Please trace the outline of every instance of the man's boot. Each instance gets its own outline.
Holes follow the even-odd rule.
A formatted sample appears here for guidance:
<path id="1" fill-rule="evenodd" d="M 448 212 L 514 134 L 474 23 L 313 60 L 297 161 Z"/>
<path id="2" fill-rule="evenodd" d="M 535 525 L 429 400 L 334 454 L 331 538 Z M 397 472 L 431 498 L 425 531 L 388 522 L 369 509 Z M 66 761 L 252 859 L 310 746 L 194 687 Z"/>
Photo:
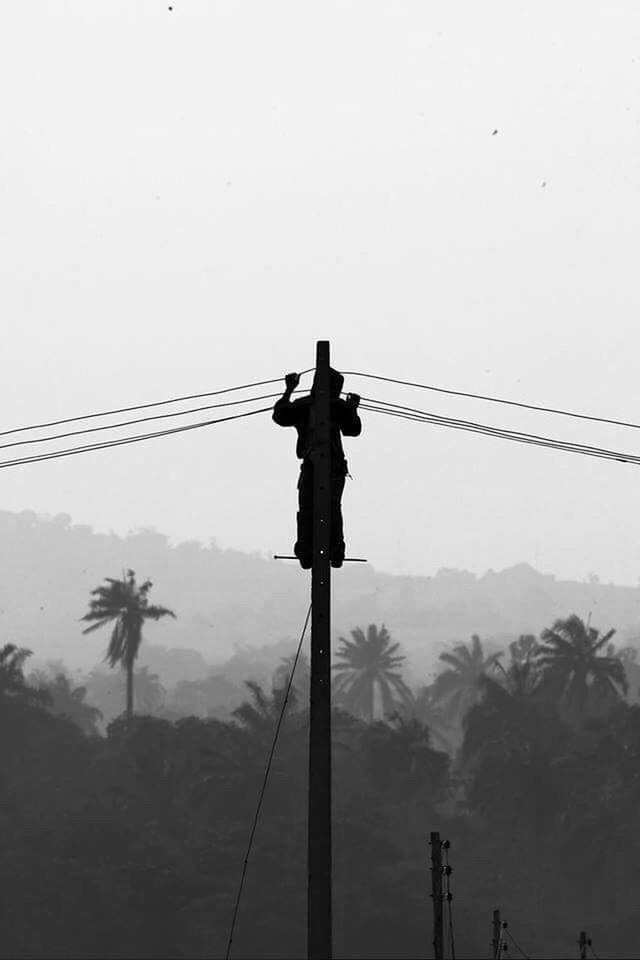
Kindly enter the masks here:
<path id="1" fill-rule="evenodd" d="M 330 563 L 332 568 L 340 568 L 343 564 L 345 553 L 345 546 L 344 541 L 340 543 L 332 546 L 330 553 Z"/>

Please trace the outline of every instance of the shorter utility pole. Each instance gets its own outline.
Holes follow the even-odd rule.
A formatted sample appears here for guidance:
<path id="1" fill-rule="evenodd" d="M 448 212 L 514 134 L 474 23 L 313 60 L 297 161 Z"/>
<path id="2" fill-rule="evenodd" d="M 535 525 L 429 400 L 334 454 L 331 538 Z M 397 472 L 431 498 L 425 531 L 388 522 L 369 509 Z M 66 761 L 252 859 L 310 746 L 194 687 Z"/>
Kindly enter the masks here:
<path id="1" fill-rule="evenodd" d="M 491 942 L 492 946 L 492 956 L 494 960 L 499 957 L 501 941 L 501 914 L 499 909 L 493 910 L 492 921 L 492 938 Z"/>
<path id="2" fill-rule="evenodd" d="M 580 960 L 586 960 L 587 954 L 587 945 L 588 943 L 586 931 L 580 931 L 578 943 L 579 949 L 579 956 Z"/>
<path id="3" fill-rule="evenodd" d="M 433 940 L 434 960 L 444 960 L 444 939 L 443 906 L 442 863 L 442 846 L 439 832 L 430 832 L 431 859 L 432 886 L 433 914 Z"/>

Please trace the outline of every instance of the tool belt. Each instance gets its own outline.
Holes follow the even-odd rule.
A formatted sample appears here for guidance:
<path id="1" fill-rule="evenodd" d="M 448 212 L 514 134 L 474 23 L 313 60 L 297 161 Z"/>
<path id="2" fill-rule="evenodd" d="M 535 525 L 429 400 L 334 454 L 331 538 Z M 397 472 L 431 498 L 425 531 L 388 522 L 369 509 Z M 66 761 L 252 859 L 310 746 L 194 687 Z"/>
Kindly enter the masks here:
<path id="1" fill-rule="evenodd" d="M 330 477 L 344 477 L 349 476 L 347 460 L 342 456 L 332 456 L 330 468 Z M 303 474 L 312 473 L 313 469 L 313 462 L 310 456 L 306 456 L 302 461 L 300 471 L 301 478 Z"/>

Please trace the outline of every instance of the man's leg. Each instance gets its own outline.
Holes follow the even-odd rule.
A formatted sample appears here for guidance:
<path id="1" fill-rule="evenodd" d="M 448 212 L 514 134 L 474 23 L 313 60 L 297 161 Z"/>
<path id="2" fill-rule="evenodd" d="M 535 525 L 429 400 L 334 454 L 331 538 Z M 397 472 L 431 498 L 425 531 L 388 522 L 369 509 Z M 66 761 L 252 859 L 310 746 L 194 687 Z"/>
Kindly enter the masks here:
<path id="1" fill-rule="evenodd" d="M 297 516 L 297 539 L 294 549 L 294 553 L 298 558 L 303 570 L 312 568 L 313 553 L 313 465 L 304 461 L 301 467 L 298 485 L 299 508 Z"/>
<path id="2" fill-rule="evenodd" d="M 332 567 L 341 567 L 345 556 L 345 548 L 341 502 L 345 484 L 345 476 L 334 476 L 331 480 L 331 540 L 330 561 Z"/>

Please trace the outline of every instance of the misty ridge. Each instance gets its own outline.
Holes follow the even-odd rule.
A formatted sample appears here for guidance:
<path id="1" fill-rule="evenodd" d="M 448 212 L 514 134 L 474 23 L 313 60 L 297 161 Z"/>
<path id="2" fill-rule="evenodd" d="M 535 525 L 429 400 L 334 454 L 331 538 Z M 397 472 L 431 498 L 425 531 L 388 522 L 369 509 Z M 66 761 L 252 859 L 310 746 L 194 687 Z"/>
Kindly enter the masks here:
<path id="1" fill-rule="evenodd" d="M 99 640 L 83 637 L 81 619 L 89 592 L 106 576 L 119 577 L 129 567 L 154 584 L 177 615 L 177 620 L 155 624 L 152 639 L 142 646 L 139 665 L 151 667 L 165 684 L 202 678 L 202 672 L 224 668 L 232 680 L 243 682 L 248 664 L 253 661 L 253 678 L 263 682 L 293 645 L 300 618 L 308 602 L 308 580 L 294 564 L 192 541 L 171 545 L 168 537 L 149 529 L 122 535 L 96 533 L 87 525 L 74 524 L 68 514 L 40 518 L 30 510 L 16 513 L 0 510 L 2 597 L 0 601 L 0 622 L 5 640 L 32 649 L 37 661 L 62 660 L 72 670 L 95 668 L 104 656 Z M 524 564 L 478 577 L 467 571 L 442 569 L 432 578 L 381 573 L 371 563 L 345 568 L 335 580 L 332 610 L 334 638 L 360 624 L 385 623 L 406 654 L 406 679 L 421 683 L 433 670 L 444 647 L 479 633 L 489 649 L 504 648 L 521 634 L 537 634 L 556 619 L 574 613 L 605 629 L 615 625 L 618 644 L 634 643 L 640 636 L 640 588 L 602 584 L 594 573 L 583 582 L 557 580 Z"/>
<path id="2" fill-rule="evenodd" d="M 0 512 L 3 543 L 0 664 L 0 884 L 9 891 L 0 957 L 224 957 L 248 837 L 275 729 L 286 707 L 254 843 L 230 957 L 299 957 L 305 955 L 309 692 L 308 645 L 294 661 L 308 595 L 308 576 L 273 560 L 195 543 L 172 545 L 160 534 L 144 530 L 124 537 L 96 534 L 64 515 L 48 518 Z M 639 590 L 630 587 L 557 581 L 524 565 L 482 576 L 442 569 L 434 578 L 397 577 L 363 566 L 335 576 L 332 689 L 334 956 L 346 958 L 424 957 L 430 940 L 428 832 L 436 827 L 452 844 L 457 957 L 489 956 L 489 922 L 497 904 L 529 956 L 572 957 L 578 930 L 588 929 L 602 956 L 636 957 L 640 712 Z M 142 631 L 127 626 L 127 609 L 137 610 Z"/>

